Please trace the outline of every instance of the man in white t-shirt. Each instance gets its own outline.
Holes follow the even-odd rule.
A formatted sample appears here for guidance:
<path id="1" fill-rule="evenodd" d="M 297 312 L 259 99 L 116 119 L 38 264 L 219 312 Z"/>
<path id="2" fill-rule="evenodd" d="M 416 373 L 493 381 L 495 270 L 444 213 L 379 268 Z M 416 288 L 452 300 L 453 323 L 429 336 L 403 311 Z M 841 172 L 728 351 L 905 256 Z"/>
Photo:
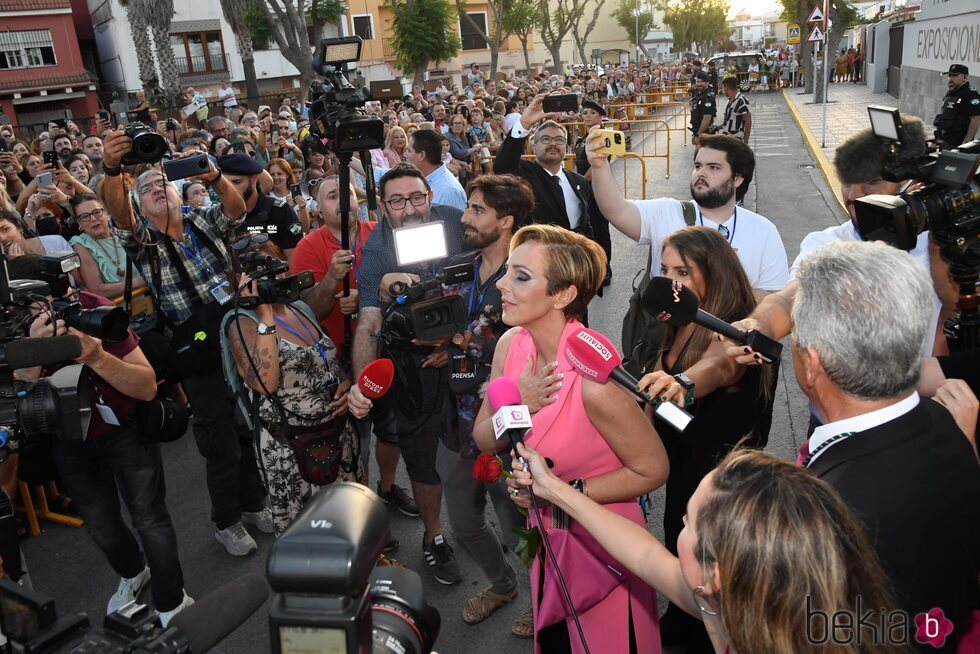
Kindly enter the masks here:
<path id="1" fill-rule="evenodd" d="M 236 98 L 234 89 L 230 87 L 227 81 L 221 81 L 219 90 L 218 91 L 218 97 L 223 103 L 224 111 L 226 116 L 232 108 L 236 108 L 238 103 Z"/>
<path id="2" fill-rule="evenodd" d="M 717 229 L 730 243 L 736 252 L 758 297 L 781 290 L 789 279 L 786 253 L 776 227 L 765 217 L 735 205 L 744 195 L 754 172 L 755 160 L 751 149 L 739 139 L 723 135 L 704 135 L 697 153 L 690 188 L 696 207 L 697 218 L 695 224 Z M 631 201 L 625 200 L 598 140 L 591 136 L 585 149 L 592 171 L 592 187 L 599 209 L 618 230 L 639 243 L 652 245 L 650 276 L 661 275 L 661 244 L 664 238 L 686 226 L 681 202 L 671 198 Z"/>

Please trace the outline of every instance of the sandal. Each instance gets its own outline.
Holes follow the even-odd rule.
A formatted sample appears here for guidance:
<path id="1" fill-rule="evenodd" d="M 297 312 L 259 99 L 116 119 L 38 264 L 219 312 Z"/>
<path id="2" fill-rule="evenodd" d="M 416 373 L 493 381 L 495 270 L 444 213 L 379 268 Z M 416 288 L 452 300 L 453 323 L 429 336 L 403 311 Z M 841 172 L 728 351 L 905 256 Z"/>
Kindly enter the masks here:
<path id="1" fill-rule="evenodd" d="M 514 590 L 507 594 L 499 594 L 492 591 L 492 586 L 485 587 L 479 594 L 468 601 L 462 612 L 464 622 L 470 625 L 474 625 L 486 619 L 501 607 L 511 602 L 518 594 L 518 588 L 515 584 Z"/>
<path id="2" fill-rule="evenodd" d="M 518 618 L 515 622 L 512 628 L 512 634 L 518 638 L 527 639 L 533 638 L 535 634 L 532 608 L 528 607 Z"/>

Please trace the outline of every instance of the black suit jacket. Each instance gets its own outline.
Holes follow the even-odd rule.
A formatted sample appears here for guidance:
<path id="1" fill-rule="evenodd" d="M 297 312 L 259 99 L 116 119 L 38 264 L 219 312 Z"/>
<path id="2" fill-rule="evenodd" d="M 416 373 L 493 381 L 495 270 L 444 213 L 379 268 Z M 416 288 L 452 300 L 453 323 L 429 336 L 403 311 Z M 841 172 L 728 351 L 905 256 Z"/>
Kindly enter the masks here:
<path id="1" fill-rule="evenodd" d="M 897 419 L 855 435 L 828 448 L 808 468 L 835 488 L 863 526 L 894 589 L 899 607 L 914 615 L 939 606 L 956 627 L 942 651 L 954 651 L 968 614 L 978 606 L 978 562 L 980 558 L 980 466 L 972 448 L 944 406 L 923 398 L 915 409 Z M 910 635 L 914 639 L 915 627 L 913 622 Z"/>
<path id="2" fill-rule="evenodd" d="M 564 197 L 560 189 L 550 180 L 551 174 L 535 161 L 525 160 L 520 157 L 525 151 L 526 138 L 517 139 L 508 134 L 498 150 L 492 170 L 496 174 L 514 174 L 528 181 L 532 188 L 535 198 L 535 208 L 532 215 L 535 223 L 554 224 L 570 230 L 570 224 L 564 206 Z M 582 209 L 581 218 L 575 230 L 593 239 L 592 224 L 601 214 L 591 192 L 591 184 L 581 174 L 562 168 L 562 172 L 568 180 L 579 198 Z"/>

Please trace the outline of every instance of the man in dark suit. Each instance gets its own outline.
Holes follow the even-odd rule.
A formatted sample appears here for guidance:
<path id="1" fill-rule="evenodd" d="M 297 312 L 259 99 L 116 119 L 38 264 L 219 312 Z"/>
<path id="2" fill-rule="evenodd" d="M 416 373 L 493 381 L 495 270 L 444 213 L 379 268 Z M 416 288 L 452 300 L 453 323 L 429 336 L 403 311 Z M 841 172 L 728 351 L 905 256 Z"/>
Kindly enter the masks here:
<path id="1" fill-rule="evenodd" d="M 533 222 L 557 225 L 583 234 L 605 246 L 593 236 L 593 223 L 604 221 L 593 197 L 590 184 L 584 176 L 562 166 L 567 149 L 568 137 L 565 128 L 553 120 L 559 114 L 548 114 L 543 111 L 543 101 L 547 94 L 540 94 L 533 99 L 498 149 L 493 168 L 494 174 L 514 174 L 528 180 L 535 195 L 535 207 L 532 217 Z M 535 136 L 532 147 L 535 157 L 534 162 L 520 158 L 525 151 L 525 144 L 533 129 Z M 607 285 L 609 277 L 607 266 Z"/>
<path id="2" fill-rule="evenodd" d="M 909 254 L 881 243 L 832 242 L 802 262 L 798 275 L 800 286 L 793 309 L 793 357 L 797 380 L 823 422 L 799 451 L 801 463 L 836 489 L 864 527 L 893 589 L 898 607 L 908 612 L 908 643 L 928 650 L 954 651 L 970 612 L 977 608 L 980 549 L 980 469 L 976 452 L 945 406 L 917 395 L 921 344 L 932 325 L 933 291 L 928 274 Z M 917 628 L 914 617 L 938 608 L 943 618 L 933 613 L 929 623 Z M 940 635 L 932 644 L 924 644 L 916 635 Z M 947 620 L 954 630 L 941 638 Z"/>

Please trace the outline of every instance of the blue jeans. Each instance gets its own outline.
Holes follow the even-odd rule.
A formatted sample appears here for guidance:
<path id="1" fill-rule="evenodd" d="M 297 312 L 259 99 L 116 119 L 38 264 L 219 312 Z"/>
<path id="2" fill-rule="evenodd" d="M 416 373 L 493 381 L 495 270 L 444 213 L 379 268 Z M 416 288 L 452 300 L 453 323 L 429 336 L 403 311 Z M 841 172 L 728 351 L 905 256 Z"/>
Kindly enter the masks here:
<path id="1" fill-rule="evenodd" d="M 153 580 L 152 589 L 153 602 L 158 611 L 174 609 L 182 601 L 184 584 L 179 560 L 176 535 L 165 501 L 166 489 L 159 444 L 144 444 L 131 428 L 122 425 L 103 435 L 80 442 L 52 442 L 52 452 L 64 487 L 84 521 L 86 530 L 103 552 L 116 573 L 125 578 L 135 577 L 148 563 Z M 143 547 L 143 552 L 123 518 L 119 501 L 121 495 Z"/>

